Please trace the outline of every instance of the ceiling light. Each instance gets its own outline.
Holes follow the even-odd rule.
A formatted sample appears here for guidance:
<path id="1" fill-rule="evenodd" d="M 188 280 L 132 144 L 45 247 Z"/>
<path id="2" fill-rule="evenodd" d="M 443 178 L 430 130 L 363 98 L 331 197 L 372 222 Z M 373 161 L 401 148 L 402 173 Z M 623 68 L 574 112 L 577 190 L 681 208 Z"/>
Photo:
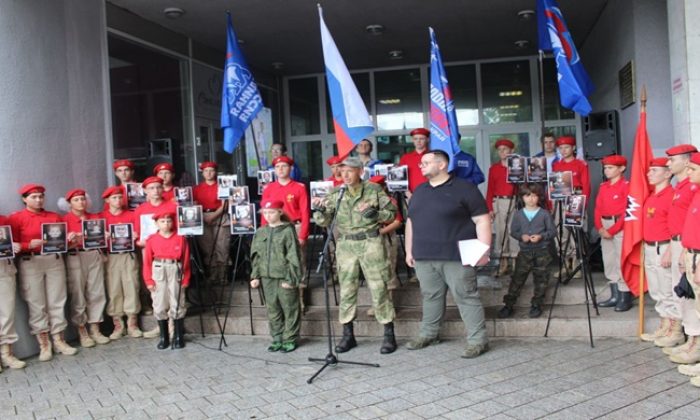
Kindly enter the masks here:
<path id="1" fill-rule="evenodd" d="M 525 9 L 527 10 L 522 10 L 517 13 L 518 18 L 523 21 L 528 21 L 532 19 L 534 17 L 535 13 L 534 11 L 530 9 Z"/>
<path id="2" fill-rule="evenodd" d="M 385 29 L 383 25 L 377 24 L 373 24 L 366 26 L 366 32 L 367 32 L 372 35 L 378 36 L 383 34 Z"/>
<path id="3" fill-rule="evenodd" d="M 499 92 L 499 97 L 505 97 L 518 96 L 522 96 L 524 91 L 518 90 L 514 91 L 505 91 Z"/>
<path id="4" fill-rule="evenodd" d="M 271 63 L 271 65 L 274 70 L 281 70 L 284 66 L 285 65 L 281 62 L 275 62 Z"/>
<path id="5" fill-rule="evenodd" d="M 392 98 L 390 99 L 380 99 L 379 102 L 380 104 L 385 105 L 396 105 L 401 103 L 401 100 L 397 98 Z"/>
<path id="6" fill-rule="evenodd" d="M 529 41 L 525 40 L 518 40 L 514 42 L 514 43 L 517 49 L 524 49 L 528 47 L 529 45 Z"/>
<path id="7" fill-rule="evenodd" d="M 185 12 L 183 9 L 175 7 L 168 7 L 163 10 L 164 15 L 168 18 L 171 19 L 177 19 L 181 17 Z"/>
<path id="8" fill-rule="evenodd" d="M 389 59 L 394 60 L 399 60 L 403 59 L 403 51 L 401 50 L 392 50 L 388 52 Z"/>

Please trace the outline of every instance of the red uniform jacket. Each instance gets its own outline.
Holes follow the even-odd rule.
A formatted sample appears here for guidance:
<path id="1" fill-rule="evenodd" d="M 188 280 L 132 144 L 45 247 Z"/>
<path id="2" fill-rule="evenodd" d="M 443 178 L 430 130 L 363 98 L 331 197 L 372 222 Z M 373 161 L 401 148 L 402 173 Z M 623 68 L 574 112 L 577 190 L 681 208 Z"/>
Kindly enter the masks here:
<path id="1" fill-rule="evenodd" d="M 672 236 L 680 235 L 682 233 L 687 211 L 696 192 L 700 189 L 697 185 L 690 182 L 688 177 L 676 185 L 671 207 L 669 211 L 669 228 Z"/>
<path id="2" fill-rule="evenodd" d="M 505 196 L 509 197 L 515 195 L 517 186 L 517 184 L 507 183 L 507 168 L 499 161 L 494 164 L 489 168 L 488 175 L 486 202 L 488 208 L 490 212 L 493 211 L 493 201 L 496 196 Z"/>
<path id="3" fill-rule="evenodd" d="M 409 191 L 413 192 L 417 186 L 427 181 L 427 178 L 423 176 L 419 164 L 422 157 L 428 150 L 424 151 L 426 152 L 420 153 L 414 151 L 406 154 L 401 157 L 399 163 L 400 166 L 406 165 L 408 168 L 408 185 Z"/>
<path id="4" fill-rule="evenodd" d="M 301 226 L 299 233 L 299 239 L 305 241 L 309 235 L 310 209 L 308 195 L 304 184 L 295 181 L 291 181 L 285 185 L 281 185 L 278 180 L 271 183 L 263 190 L 262 201 L 275 200 L 281 200 L 284 204 L 284 211 L 293 223 L 300 222 Z M 262 217 L 261 226 L 265 226 L 267 222 Z"/>
<path id="5" fill-rule="evenodd" d="M 31 211 L 26 208 L 22 210 L 14 213 L 9 216 L 9 221 L 12 231 L 14 241 L 20 243 L 22 252 L 40 252 L 42 248 L 38 247 L 31 249 L 29 247 L 29 242 L 34 239 L 42 239 L 42 234 L 41 225 L 44 223 L 58 223 L 63 222 L 60 216 L 56 213 L 43 210 L 37 213 Z"/>
<path id="6" fill-rule="evenodd" d="M 688 208 L 682 233 L 682 244 L 684 248 L 689 249 L 700 250 L 700 234 L 697 227 L 700 226 L 700 192 L 694 194 L 693 198 Z"/>
<path id="7" fill-rule="evenodd" d="M 331 177 L 326 178 L 326 181 L 332 181 L 334 187 L 337 187 L 343 184 L 345 182 L 341 179 L 337 179 L 333 176 L 329 176 Z"/>
<path id="8" fill-rule="evenodd" d="M 136 228 L 136 224 L 134 220 L 134 212 L 126 211 L 122 211 L 118 214 L 114 215 L 108 210 L 101 212 L 100 217 L 106 219 L 106 230 L 109 234 L 111 225 L 120 224 L 132 224 L 134 238 L 136 241 L 139 237 L 139 233 Z"/>
<path id="9" fill-rule="evenodd" d="M 67 225 L 67 234 L 70 236 L 71 233 L 83 234 L 82 220 L 99 219 L 99 214 L 93 214 L 86 212 L 82 218 L 69 211 L 69 212 L 63 215 L 63 220 Z M 83 249 L 82 240 L 74 243 L 69 241 L 68 246 L 71 249 Z"/>
<path id="10" fill-rule="evenodd" d="M 645 201 L 643 208 L 643 215 L 644 219 L 643 228 L 643 241 L 663 241 L 671 239 L 671 234 L 668 225 L 668 216 L 674 193 L 673 187 L 669 185 L 661 191 L 657 193 L 651 193 Z"/>
<path id="11" fill-rule="evenodd" d="M 141 219 L 140 221 L 142 215 L 153 215 L 164 206 L 168 206 L 170 211 L 176 214 L 177 206 L 173 201 L 162 201 L 160 205 L 154 206 L 148 202 L 143 203 L 139 207 L 134 210 L 134 231 L 140 234 L 141 230 Z M 177 217 L 173 220 L 174 226 L 174 230 L 177 231 Z"/>
<path id="12" fill-rule="evenodd" d="M 611 184 L 610 181 L 606 181 L 600 185 L 594 209 L 594 225 L 598 231 L 603 227 L 602 221 L 602 217 L 617 216 L 617 220 L 607 231 L 612 235 L 619 233 L 624 227 L 624 221 L 627 205 L 627 199 L 629 192 L 629 182 L 624 179 L 620 179 L 615 184 Z"/>
<path id="13" fill-rule="evenodd" d="M 181 264 L 182 286 L 188 286 L 190 281 L 191 272 L 190 265 L 190 253 L 187 239 L 174 233 L 168 239 L 157 232 L 147 239 L 143 254 L 144 259 L 143 270 L 143 275 L 144 281 L 147 286 L 154 286 L 155 282 L 152 277 L 152 266 L 154 259 L 162 259 L 177 260 Z"/>
<path id="14" fill-rule="evenodd" d="M 588 168 L 585 162 L 575 158 L 568 162 L 560 160 L 552 164 L 552 170 L 556 172 L 572 171 L 572 181 L 574 189 L 581 189 L 587 200 L 588 201 L 590 197 L 590 180 Z"/>
<path id="15" fill-rule="evenodd" d="M 200 183 L 193 188 L 193 197 L 195 202 L 202 205 L 203 211 L 208 212 L 217 210 L 221 206 L 222 202 L 218 197 L 218 186 L 215 180 L 211 186 L 205 182 Z"/>

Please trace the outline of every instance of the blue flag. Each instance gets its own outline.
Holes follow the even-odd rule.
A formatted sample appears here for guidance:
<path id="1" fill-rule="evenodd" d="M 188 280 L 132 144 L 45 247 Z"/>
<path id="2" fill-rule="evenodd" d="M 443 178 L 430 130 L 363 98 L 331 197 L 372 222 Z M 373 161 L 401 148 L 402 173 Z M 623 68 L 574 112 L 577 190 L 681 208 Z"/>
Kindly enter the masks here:
<path id="1" fill-rule="evenodd" d="M 454 104 L 439 49 L 433 29 L 429 28 L 431 41 L 430 68 L 430 150 L 444 150 L 450 157 L 449 172 L 454 169 L 456 155 L 461 151 L 459 145 L 460 137 Z"/>
<path id="2" fill-rule="evenodd" d="M 537 0 L 538 33 L 539 49 L 543 51 L 552 51 L 556 62 L 561 104 L 566 108 L 571 109 L 585 117 L 591 112 L 592 108 L 587 98 L 594 89 L 593 85 L 584 68 L 572 38 L 556 0 Z"/>
<path id="3" fill-rule="evenodd" d="M 222 91 L 221 124 L 224 135 L 224 150 L 231 154 L 238 145 L 246 130 L 263 106 L 262 100 L 258 88 L 241 52 L 232 25 L 231 16 L 227 12 L 227 46 Z"/>

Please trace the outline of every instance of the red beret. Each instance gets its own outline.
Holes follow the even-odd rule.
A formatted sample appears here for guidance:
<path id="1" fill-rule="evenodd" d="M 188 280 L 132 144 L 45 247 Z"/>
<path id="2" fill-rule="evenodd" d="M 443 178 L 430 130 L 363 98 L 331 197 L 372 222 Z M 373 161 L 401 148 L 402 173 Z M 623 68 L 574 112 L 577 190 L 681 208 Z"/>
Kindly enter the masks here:
<path id="1" fill-rule="evenodd" d="M 338 165 L 342 163 L 342 160 L 337 156 L 332 156 L 325 162 L 330 166 Z"/>
<path id="2" fill-rule="evenodd" d="M 120 159 L 122 160 L 117 160 L 113 162 L 113 170 L 117 170 L 119 167 L 123 167 L 125 166 L 131 169 L 135 168 L 134 167 L 134 163 L 127 159 Z"/>
<path id="3" fill-rule="evenodd" d="M 381 175 L 375 175 L 369 179 L 369 183 L 370 182 L 381 185 L 385 185 L 385 177 Z"/>
<path id="4" fill-rule="evenodd" d="M 563 137 L 559 137 L 556 141 L 556 146 L 566 145 L 575 146 L 576 146 L 576 140 L 574 137 L 570 136 L 561 136 Z"/>
<path id="5" fill-rule="evenodd" d="M 667 167 L 668 159 L 667 157 L 656 157 L 658 158 L 653 158 L 650 162 L 650 167 Z"/>
<path id="6" fill-rule="evenodd" d="M 64 197 L 66 201 L 70 201 L 73 197 L 80 196 L 85 196 L 86 194 L 85 190 L 81 189 L 71 189 L 66 193 Z"/>
<path id="7" fill-rule="evenodd" d="M 410 133 L 411 136 L 419 135 L 430 136 L 430 132 L 428 129 L 424 128 L 419 128 L 412 130 Z"/>
<path id="8" fill-rule="evenodd" d="M 122 196 L 124 192 L 120 186 L 113 186 L 106 188 L 103 192 L 101 198 L 106 199 L 112 196 L 113 195 L 122 194 Z"/>
<path id="9" fill-rule="evenodd" d="M 283 202 L 279 200 L 267 200 L 261 204 L 261 210 L 264 209 L 277 209 L 282 210 L 284 206 Z"/>
<path id="10" fill-rule="evenodd" d="M 627 160 L 624 156 L 618 155 L 609 155 L 602 159 L 602 165 L 623 166 L 627 166 Z"/>
<path id="11" fill-rule="evenodd" d="M 203 170 L 207 168 L 212 168 L 217 169 L 218 167 L 217 163 L 212 161 L 206 161 L 201 163 L 200 162 L 199 169 L 202 170 Z"/>
<path id="12" fill-rule="evenodd" d="M 152 219 L 156 221 L 160 219 L 169 217 L 173 220 L 177 219 L 176 218 L 175 212 L 171 209 L 163 209 L 159 211 L 157 211 L 154 215 L 153 213 Z"/>
<path id="13" fill-rule="evenodd" d="M 696 152 L 692 154 L 690 158 L 690 162 L 697 165 L 700 165 L 700 153 Z"/>
<path id="14" fill-rule="evenodd" d="M 514 143 L 511 140 L 507 139 L 500 139 L 496 141 L 494 146 L 497 150 L 500 146 L 505 146 L 511 149 L 514 149 L 515 147 Z"/>
<path id="15" fill-rule="evenodd" d="M 674 155 L 694 153 L 698 152 L 697 148 L 695 146 L 688 144 L 682 144 L 670 148 L 666 150 L 666 154 L 669 156 L 674 156 Z"/>
<path id="16" fill-rule="evenodd" d="M 158 183 L 163 184 L 164 180 L 156 176 L 152 176 L 147 178 L 142 182 L 142 188 L 145 188 L 149 185 L 153 183 Z"/>
<path id="17" fill-rule="evenodd" d="M 279 163 L 288 163 L 291 167 L 294 163 L 293 159 L 287 156 L 282 156 L 275 158 L 272 162 L 273 166 L 275 166 Z"/>
<path id="18" fill-rule="evenodd" d="M 32 193 L 44 193 L 45 189 L 42 185 L 38 184 L 27 184 L 23 186 L 18 190 L 19 194 L 23 196 L 28 195 Z"/>
<path id="19" fill-rule="evenodd" d="M 174 172 L 174 168 L 172 164 L 167 162 L 162 163 L 158 164 L 153 168 L 153 174 L 156 175 L 162 170 L 167 170 L 171 172 Z"/>

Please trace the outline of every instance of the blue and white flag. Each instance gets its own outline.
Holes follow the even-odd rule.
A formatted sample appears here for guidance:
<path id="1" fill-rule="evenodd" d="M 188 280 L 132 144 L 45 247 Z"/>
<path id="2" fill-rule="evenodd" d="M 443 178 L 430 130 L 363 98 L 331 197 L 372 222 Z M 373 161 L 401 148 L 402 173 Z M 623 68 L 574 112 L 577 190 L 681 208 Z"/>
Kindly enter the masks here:
<path id="1" fill-rule="evenodd" d="M 539 49 L 543 51 L 552 51 L 556 61 L 561 104 L 566 108 L 571 109 L 584 116 L 588 115 L 592 109 L 587 97 L 593 92 L 594 87 L 584 68 L 572 38 L 556 0 L 537 0 L 538 33 Z"/>
<path id="2" fill-rule="evenodd" d="M 449 171 L 454 170 L 455 157 L 460 151 L 459 141 L 460 137 L 454 104 L 433 28 L 429 28 L 431 41 L 430 68 L 430 150 L 440 149 L 446 152 L 450 158 Z"/>
<path id="3" fill-rule="evenodd" d="M 222 91 L 221 124 L 224 135 L 224 150 L 231 154 L 238 145 L 246 130 L 258 113 L 264 107 L 258 88 L 243 56 L 239 48 L 233 28 L 230 14 L 227 13 L 227 46 Z"/>

